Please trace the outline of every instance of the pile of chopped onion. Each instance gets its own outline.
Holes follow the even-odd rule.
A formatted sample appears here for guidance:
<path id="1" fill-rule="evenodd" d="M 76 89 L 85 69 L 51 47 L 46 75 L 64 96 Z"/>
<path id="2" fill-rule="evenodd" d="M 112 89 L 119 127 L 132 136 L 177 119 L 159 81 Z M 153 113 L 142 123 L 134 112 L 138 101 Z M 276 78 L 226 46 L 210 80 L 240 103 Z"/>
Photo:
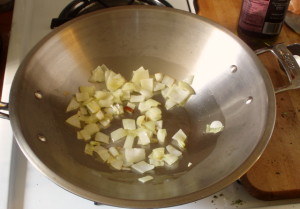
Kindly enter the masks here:
<path id="1" fill-rule="evenodd" d="M 132 170 L 137 172 L 143 174 L 157 167 L 169 166 L 174 164 L 183 156 L 182 152 L 186 145 L 187 140 L 187 136 L 181 128 L 167 141 L 168 131 L 163 127 L 162 108 L 162 104 L 151 97 L 160 93 L 165 100 L 164 108 L 168 110 L 176 106 L 183 106 L 195 92 L 191 85 L 193 80 L 193 76 L 188 77 L 182 81 L 177 81 L 172 77 L 158 73 L 150 75 L 148 70 L 141 67 L 134 71 L 130 81 L 126 81 L 122 75 L 116 73 L 102 65 L 93 70 L 89 79 L 90 83 L 105 83 L 107 89 L 96 89 L 95 85 L 84 86 L 80 86 L 78 91 L 70 101 L 67 107 L 67 112 L 76 112 L 65 121 L 78 129 L 77 134 L 77 138 L 86 142 L 84 153 L 92 156 L 96 156 L 116 170 Z M 114 119 L 121 119 L 123 125 L 110 133 L 105 133 L 105 129 L 109 127 Z M 143 183 L 152 179 L 152 176 L 145 176 L 139 179 Z M 132 120 L 132 112 L 139 111 L 138 117 Z M 151 149 L 152 146 L 157 147 Z"/>

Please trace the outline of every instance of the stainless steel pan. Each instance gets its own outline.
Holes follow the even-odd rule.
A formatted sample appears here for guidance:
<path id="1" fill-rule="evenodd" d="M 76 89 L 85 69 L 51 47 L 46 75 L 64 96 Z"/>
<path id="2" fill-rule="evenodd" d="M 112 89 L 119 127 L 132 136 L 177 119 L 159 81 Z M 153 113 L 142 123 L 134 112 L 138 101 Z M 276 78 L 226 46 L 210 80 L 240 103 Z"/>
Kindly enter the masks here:
<path id="1" fill-rule="evenodd" d="M 108 9 L 83 16 L 55 30 L 41 41 L 27 56 L 19 68 L 12 85 L 9 104 L 9 116 L 15 137 L 24 154 L 35 167 L 60 186 L 73 193 L 96 202 L 123 207 L 164 207 L 186 203 L 203 198 L 220 190 L 241 177 L 255 162 L 260 156 L 267 144 L 273 129 L 275 118 L 275 103 L 274 90 L 268 74 L 254 52 L 235 36 L 220 26 L 206 19 L 174 9 L 138 6 L 131 6 Z M 125 171 L 117 172 L 83 154 L 84 143 L 76 139 L 75 130 L 64 123 L 67 116 L 65 110 L 72 93 L 76 92 L 79 85 L 87 84 L 90 70 L 103 63 L 129 78 L 132 71 L 142 65 L 153 73 L 160 72 L 166 73 L 179 80 L 189 75 L 195 75 L 193 86 L 196 92 L 184 108 L 176 108 L 169 112 L 165 121 L 167 128 L 174 130 L 182 127 L 188 134 L 189 139 L 185 156 L 176 169 L 166 171 L 160 170 L 155 171 L 153 181 L 143 184 L 136 180 L 140 175 Z M 218 134 L 205 134 L 205 126 L 215 120 L 220 120 L 225 126 L 224 131 Z M 296 63 L 291 57 L 291 64 Z M 193 164 L 188 168 L 188 162 Z"/>

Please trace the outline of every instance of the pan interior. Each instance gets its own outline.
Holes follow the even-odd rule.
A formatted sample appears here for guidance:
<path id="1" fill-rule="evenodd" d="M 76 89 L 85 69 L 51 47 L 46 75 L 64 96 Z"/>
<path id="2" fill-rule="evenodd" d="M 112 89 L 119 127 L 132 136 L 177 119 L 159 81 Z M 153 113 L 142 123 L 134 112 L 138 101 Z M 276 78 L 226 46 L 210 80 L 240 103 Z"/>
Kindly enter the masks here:
<path id="1" fill-rule="evenodd" d="M 23 62 L 14 80 L 10 101 L 11 101 L 12 123 L 18 143 L 31 162 L 56 183 L 70 191 L 94 201 L 125 206 L 123 201 L 149 200 L 154 202 L 164 199 L 178 199 L 173 203 L 163 203 L 164 206 L 182 203 L 190 199 L 183 200 L 179 198 L 196 192 L 198 198 L 204 197 L 233 182 L 255 162 L 263 150 L 270 136 L 274 118 L 274 99 L 272 93 L 272 87 L 263 67 L 253 53 L 239 40 L 215 24 L 205 19 L 176 10 L 147 7 L 122 7 L 105 10 L 84 16 L 60 28 L 48 36 L 37 45 Z M 188 134 L 187 150 L 179 164 L 168 169 L 157 169 L 152 173 L 154 180 L 143 185 L 136 180 L 142 175 L 125 171 L 113 171 L 105 165 L 84 154 L 85 143 L 76 139 L 76 131 L 64 122 L 69 115 L 65 111 L 67 104 L 80 85 L 88 85 L 89 72 L 102 63 L 129 79 L 133 70 L 143 66 L 152 73 L 160 72 L 170 75 L 179 80 L 191 75 L 195 76 L 193 84 L 196 93 L 185 106 L 163 112 L 164 125 L 172 136 L 180 127 Z M 225 130 L 217 134 L 205 134 L 206 125 L 217 119 L 225 125 Z M 41 99 L 36 98 L 36 92 L 42 95 Z M 110 198 L 119 199 L 120 202 L 111 201 Z M 112 130 L 117 126 L 113 125 L 107 132 Z M 187 166 L 191 162 L 192 166 Z"/>

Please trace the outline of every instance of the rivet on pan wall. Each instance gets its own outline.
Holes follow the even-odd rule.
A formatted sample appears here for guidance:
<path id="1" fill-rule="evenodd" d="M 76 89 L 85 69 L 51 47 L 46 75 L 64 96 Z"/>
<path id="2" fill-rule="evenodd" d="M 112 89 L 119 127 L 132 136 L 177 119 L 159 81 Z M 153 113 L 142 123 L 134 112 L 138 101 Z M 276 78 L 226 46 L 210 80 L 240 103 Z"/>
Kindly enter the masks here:
<path id="1" fill-rule="evenodd" d="M 41 142 L 46 142 L 47 141 L 46 137 L 40 134 L 39 133 L 38 138 Z"/>
<path id="2" fill-rule="evenodd" d="M 246 99 L 245 103 L 248 104 L 252 103 L 253 99 L 253 98 L 254 97 L 250 96 Z"/>
<path id="3" fill-rule="evenodd" d="M 34 94 L 37 99 L 42 99 L 43 97 L 42 93 L 41 92 L 37 90 Z"/>
<path id="4" fill-rule="evenodd" d="M 237 72 L 238 69 L 236 65 L 231 65 L 230 68 L 230 72 L 233 73 Z"/>

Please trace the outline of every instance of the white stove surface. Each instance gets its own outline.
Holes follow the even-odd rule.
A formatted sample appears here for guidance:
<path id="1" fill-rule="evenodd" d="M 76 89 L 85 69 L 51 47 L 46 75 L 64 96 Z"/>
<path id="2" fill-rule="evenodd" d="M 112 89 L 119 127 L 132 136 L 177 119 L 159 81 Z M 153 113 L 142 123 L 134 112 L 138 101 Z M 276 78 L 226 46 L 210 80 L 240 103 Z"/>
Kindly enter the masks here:
<path id="1" fill-rule="evenodd" d="M 13 138 L 9 120 L 0 120 L 0 134 L 1 138 L 0 143 L 0 183 L 1 187 L 0 194 L 0 209 L 64 209 L 68 208 L 77 209 L 114 209 L 114 207 L 103 205 L 97 206 L 91 201 L 84 199 L 64 190 L 52 182 L 34 168 L 26 159 Z M 15 0 L 15 6 L 9 50 L 4 81 L 2 101 L 8 101 L 9 93 L 13 77 L 21 61 L 29 50 L 43 37 L 50 32 L 50 23 L 51 19 L 57 17 L 61 10 L 72 0 Z M 174 209 L 233 209 L 237 208 L 292 209 L 300 209 L 300 199 L 276 201 L 260 201 L 250 196 L 239 183 L 234 183 L 216 194 L 201 200 L 184 205 L 171 208 Z M 188 10 L 188 8 L 185 0 L 169 0 L 170 3 L 177 8 Z M 234 203 L 240 200 L 240 204 Z"/>

